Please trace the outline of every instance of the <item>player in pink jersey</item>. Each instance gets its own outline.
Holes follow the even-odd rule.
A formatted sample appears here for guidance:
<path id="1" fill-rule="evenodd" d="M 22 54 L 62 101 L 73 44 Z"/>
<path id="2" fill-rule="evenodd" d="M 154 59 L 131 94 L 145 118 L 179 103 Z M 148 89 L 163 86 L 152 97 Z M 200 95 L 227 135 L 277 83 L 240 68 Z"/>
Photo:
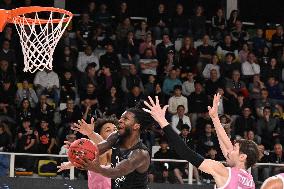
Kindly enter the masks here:
<path id="1" fill-rule="evenodd" d="M 282 174 L 279 174 L 275 176 L 270 177 L 267 179 L 266 179 L 261 188 L 262 189 L 284 189 L 284 173 L 280 173 Z"/>
<path id="2" fill-rule="evenodd" d="M 188 147 L 173 130 L 169 124 L 165 117 L 166 110 L 168 105 L 161 108 L 160 106 L 158 97 L 156 97 L 156 102 L 154 102 L 152 98 L 148 97 L 150 103 L 144 102 L 149 109 L 144 109 L 144 111 L 149 112 L 151 115 L 159 124 L 163 129 L 166 136 L 167 137 L 171 147 L 174 148 L 177 153 L 181 157 L 187 160 L 194 166 L 195 166 L 202 171 L 211 175 L 212 175 L 215 180 L 216 184 L 215 188 L 224 189 L 255 189 L 255 185 L 252 177 L 246 170 L 255 164 L 258 158 L 258 150 L 257 146 L 253 141 L 245 140 L 240 140 L 236 141 L 234 145 L 230 142 L 230 140 L 220 122 L 218 115 L 218 107 L 220 99 L 220 95 L 218 94 L 214 96 L 213 105 L 212 107 L 208 107 L 209 114 L 214 124 L 218 138 L 221 149 L 224 156 L 229 167 L 225 167 L 222 163 L 209 159 L 206 159 Z"/>

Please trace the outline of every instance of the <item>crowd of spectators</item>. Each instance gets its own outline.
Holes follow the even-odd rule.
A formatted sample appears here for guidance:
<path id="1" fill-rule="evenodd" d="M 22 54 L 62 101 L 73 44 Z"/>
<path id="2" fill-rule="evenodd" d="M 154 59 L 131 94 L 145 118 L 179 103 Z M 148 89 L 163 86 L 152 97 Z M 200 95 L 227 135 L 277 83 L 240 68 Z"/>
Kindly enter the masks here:
<path id="1" fill-rule="evenodd" d="M 207 108 L 212 102 L 213 95 L 218 92 L 222 95 L 219 111 L 221 122 L 232 141 L 239 138 L 254 140 L 258 144 L 261 154 L 259 162 L 284 163 L 282 147 L 284 143 L 284 114 L 283 110 L 284 100 L 283 91 L 284 71 L 283 67 L 284 57 L 284 35 L 282 25 L 277 26 L 270 42 L 265 37 L 262 26 L 249 33 L 243 25 L 236 10 L 232 11 L 230 18 L 226 19 L 222 8 L 218 9 L 212 18 L 207 18 L 203 15 L 204 11 L 202 5 L 197 5 L 193 15 L 186 15 L 182 4 L 177 4 L 175 13 L 169 13 L 166 6 L 162 3 L 153 8 L 155 12 L 148 19 L 137 22 L 130 19 L 128 3 L 122 2 L 118 12 L 109 12 L 106 4 L 97 4 L 91 1 L 78 19 L 74 19 L 73 27 L 66 30 L 58 44 L 54 55 L 53 70 L 38 71 L 35 75 L 22 72 L 23 59 L 18 36 L 13 25 L 7 25 L 0 36 L 0 150 L 33 153 L 59 153 L 64 140 L 83 137 L 78 133 L 71 131 L 72 124 L 81 118 L 89 122 L 91 117 L 98 118 L 109 116 L 120 117 L 124 110 L 135 105 L 148 96 L 158 96 L 162 105 L 169 104 L 167 118 L 171 123 L 173 128 L 187 144 L 204 156 L 218 160 L 223 159 L 212 123 L 208 115 Z M 183 183 L 182 177 L 188 174 L 185 164 L 177 164 L 162 162 L 153 165 L 150 176 L 152 181 L 173 182 L 169 178 L 172 172 L 178 183 Z M 165 159 L 178 158 L 168 146 L 162 130 L 154 124 L 152 129 L 142 134 L 142 139 L 149 148 L 159 143 L 161 147 L 152 157 Z M 267 177 L 268 174 L 282 171 L 278 168 L 265 170 L 259 169 L 254 170 L 254 175 L 260 180 Z M 198 184 L 202 181 L 200 177 L 210 180 L 210 175 L 200 175 L 194 167 L 194 174 Z M 10 9 L 15 7 L 10 0 L 4 0 L 0 8 Z M 30 6 L 31 0 L 25 0 L 23 6 Z M 17 166 L 32 166 L 19 161 Z M 211 24 L 206 24 L 206 20 L 211 20 Z"/>

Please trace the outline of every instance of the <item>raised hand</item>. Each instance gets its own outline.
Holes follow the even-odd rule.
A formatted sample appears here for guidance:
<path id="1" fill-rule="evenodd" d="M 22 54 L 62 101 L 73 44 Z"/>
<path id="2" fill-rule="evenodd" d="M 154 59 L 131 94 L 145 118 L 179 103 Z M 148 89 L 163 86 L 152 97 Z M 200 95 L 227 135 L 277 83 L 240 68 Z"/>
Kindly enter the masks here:
<path id="1" fill-rule="evenodd" d="M 79 132 L 84 135 L 88 136 L 93 133 L 94 129 L 94 118 L 91 118 L 91 123 L 89 124 L 85 122 L 86 121 L 82 119 L 78 121 L 78 124 L 76 123 L 75 122 L 71 128 L 73 130 Z"/>
<path id="2" fill-rule="evenodd" d="M 62 165 L 56 167 L 60 169 L 56 172 L 60 172 L 64 170 L 71 169 L 71 168 L 73 165 L 70 161 L 68 162 L 64 162 L 60 164 Z"/>
<path id="3" fill-rule="evenodd" d="M 168 125 L 169 124 L 165 117 L 165 114 L 168 107 L 168 105 L 165 105 L 162 109 L 159 103 L 159 100 L 157 96 L 155 97 L 156 101 L 155 103 L 152 98 L 149 95 L 148 97 L 150 104 L 146 101 L 144 101 L 144 104 L 150 109 L 143 108 L 144 111 L 150 113 L 153 118 L 158 122 L 161 127 L 162 128 Z"/>
<path id="4" fill-rule="evenodd" d="M 212 107 L 208 106 L 209 116 L 210 114 L 211 119 L 217 118 L 218 116 L 218 108 L 220 100 L 221 95 L 218 93 L 214 95 L 213 104 L 213 106 Z"/>

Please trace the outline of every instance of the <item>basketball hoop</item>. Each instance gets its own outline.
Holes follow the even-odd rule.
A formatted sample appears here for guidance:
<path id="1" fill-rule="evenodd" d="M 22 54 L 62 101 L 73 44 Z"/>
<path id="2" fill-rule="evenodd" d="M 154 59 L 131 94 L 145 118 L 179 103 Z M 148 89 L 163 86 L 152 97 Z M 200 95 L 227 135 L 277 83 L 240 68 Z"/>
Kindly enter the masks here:
<path id="1" fill-rule="evenodd" d="M 25 66 L 23 72 L 29 72 L 33 73 L 38 70 L 43 71 L 41 70 L 47 69 L 52 70 L 52 66 L 53 58 L 54 51 L 57 44 L 71 20 L 74 15 L 70 12 L 62 9 L 51 7 L 44 7 L 33 6 L 29 7 L 22 7 L 11 10 L 0 10 L 0 31 L 2 31 L 7 23 L 14 23 L 16 27 L 17 31 L 19 35 L 24 57 L 24 62 Z M 42 14 L 47 14 L 47 18 L 41 18 Z"/>

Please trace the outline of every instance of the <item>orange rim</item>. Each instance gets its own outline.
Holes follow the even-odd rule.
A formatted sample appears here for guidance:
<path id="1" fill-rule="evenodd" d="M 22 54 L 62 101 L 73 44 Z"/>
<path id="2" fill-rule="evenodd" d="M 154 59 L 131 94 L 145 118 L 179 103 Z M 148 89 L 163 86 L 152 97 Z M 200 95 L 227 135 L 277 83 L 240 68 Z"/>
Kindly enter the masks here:
<path id="1" fill-rule="evenodd" d="M 67 15 L 67 17 L 63 19 L 63 22 L 68 22 L 73 16 L 73 14 L 69 11 L 63 9 L 51 7 L 44 7 L 36 6 L 33 6 L 29 7 L 22 7 L 14 9 L 9 11 L 10 14 L 7 20 L 7 22 L 11 23 L 20 24 L 33 24 L 31 23 L 38 24 L 44 24 L 50 22 L 50 20 L 42 19 L 25 18 L 21 15 L 32 13 L 39 12 L 54 12 L 61 13 Z M 53 19 L 52 22 L 54 23 L 58 23 L 62 21 L 62 19 Z"/>

